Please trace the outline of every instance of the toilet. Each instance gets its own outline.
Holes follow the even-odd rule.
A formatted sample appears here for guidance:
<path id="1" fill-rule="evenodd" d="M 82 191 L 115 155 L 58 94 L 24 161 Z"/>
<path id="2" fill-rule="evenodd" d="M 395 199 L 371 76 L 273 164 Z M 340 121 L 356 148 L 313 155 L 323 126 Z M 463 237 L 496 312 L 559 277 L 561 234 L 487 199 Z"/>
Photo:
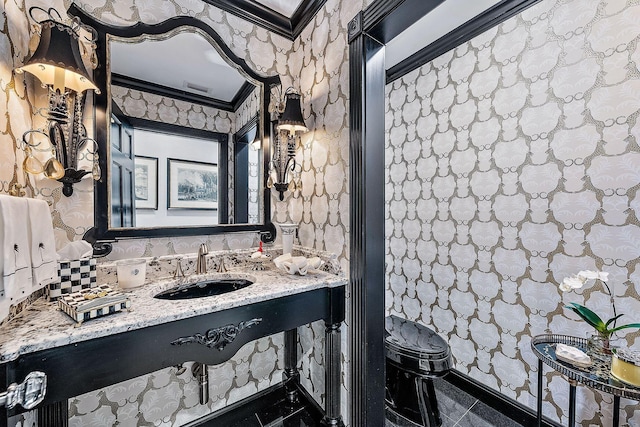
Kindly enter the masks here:
<path id="1" fill-rule="evenodd" d="M 451 353 L 448 345 L 443 338 L 426 326 L 392 315 L 385 318 L 386 394 L 385 398 L 387 409 L 419 425 L 426 427 L 438 427 L 442 424 L 433 383 L 433 378 L 445 375 L 451 368 Z"/>

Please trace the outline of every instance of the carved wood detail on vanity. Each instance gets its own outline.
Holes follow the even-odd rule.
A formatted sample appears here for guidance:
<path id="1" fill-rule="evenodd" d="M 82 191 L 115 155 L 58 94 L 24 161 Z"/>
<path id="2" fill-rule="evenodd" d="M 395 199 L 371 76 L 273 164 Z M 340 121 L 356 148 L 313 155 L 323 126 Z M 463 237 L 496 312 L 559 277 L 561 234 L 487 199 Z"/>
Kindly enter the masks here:
<path id="1" fill-rule="evenodd" d="M 255 318 L 250 320 L 241 322 L 236 325 L 230 324 L 221 327 L 208 329 L 204 334 L 197 333 L 191 336 L 183 337 L 177 339 L 171 342 L 172 345 L 182 345 L 191 343 L 195 343 L 203 345 L 209 348 L 215 348 L 221 351 L 229 344 L 234 341 L 239 333 L 246 328 L 259 324 L 262 320 L 262 318 Z"/>

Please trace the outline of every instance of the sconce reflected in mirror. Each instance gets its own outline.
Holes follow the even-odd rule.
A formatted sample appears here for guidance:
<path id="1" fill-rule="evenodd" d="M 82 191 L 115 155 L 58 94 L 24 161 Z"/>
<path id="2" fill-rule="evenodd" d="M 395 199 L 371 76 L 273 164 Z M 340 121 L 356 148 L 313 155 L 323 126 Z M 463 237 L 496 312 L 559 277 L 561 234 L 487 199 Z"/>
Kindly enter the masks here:
<path id="1" fill-rule="evenodd" d="M 258 151 L 262 149 L 262 140 L 260 136 L 260 119 L 258 118 L 256 123 L 255 134 L 253 140 L 250 144 L 251 149 L 255 151 Z"/>
<path id="2" fill-rule="evenodd" d="M 35 76 L 48 89 L 49 107 L 39 109 L 35 112 L 47 120 L 46 129 L 32 129 L 23 134 L 22 147 L 26 155 L 23 165 L 24 170 L 32 174 L 44 173 L 47 178 L 58 180 L 63 183 L 63 195 L 68 196 L 73 195 L 73 184 L 77 183 L 90 172 L 95 180 L 100 180 L 101 172 L 98 164 L 96 140 L 88 137 L 83 121 L 84 92 L 89 89 L 99 93 L 84 64 L 83 58 L 89 61 L 94 69 L 97 64 L 95 53 L 95 45 L 96 35 L 93 29 L 82 24 L 77 18 L 65 24 L 58 12 L 52 8 L 46 10 L 39 7 L 30 7 L 29 12 L 30 17 L 39 27 L 34 33 L 30 42 L 30 49 L 37 45 L 31 56 L 22 67 L 15 68 L 17 73 L 27 72 Z M 92 170 L 78 170 L 78 161 L 83 150 L 92 158 Z M 34 156 L 34 151 L 51 152 L 51 156 L 44 164 Z M 41 13 L 46 17 L 42 20 L 37 20 L 33 13 Z M 86 34 L 82 36 L 86 41 L 81 40 L 81 33 Z M 88 49 L 84 43 L 90 44 Z"/>
<path id="3" fill-rule="evenodd" d="M 269 166 L 269 175 L 266 188 L 275 188 L 279 193 L 279 200 L 284 200 L 284 192 L 288 190 L 292 192 L 302 190 L 301 171 L 301 166 L 295 159 L 296 150 L 300 145 L 300 134 L 309 131 L 304 121 L 301 106 L 301 96 L 291 86 L 285 92 L 283 101 L 280 96 L 280 92 L 276 86 L 275 96 L 273 92 L 269 110 L 272 114 L 272 119 L 277 119 L 276 129 L 277 133 L 273 141 L 272 156 Z"/>

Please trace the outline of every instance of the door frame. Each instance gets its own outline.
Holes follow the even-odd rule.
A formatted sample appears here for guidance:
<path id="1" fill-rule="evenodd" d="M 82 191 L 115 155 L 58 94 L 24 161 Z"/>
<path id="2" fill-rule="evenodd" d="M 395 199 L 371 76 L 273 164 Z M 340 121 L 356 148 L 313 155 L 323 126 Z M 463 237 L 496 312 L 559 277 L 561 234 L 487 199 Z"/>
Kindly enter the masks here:
<path id="1" fill-rule="evenodd" d="M 350 262 L 349 266 L 350 294 L 348 325 L 350 329 L 350 426 L 380 427 L 384 425 L 385 362 L 384 351 L 385 288 L 385 232 L 384 227 L 385 207 L 384 184 L 385 168 L 384 164 L 385 128 L 384 118 L 385 104 L 385 85 L 458 46 L 540 1 L 536 0 L 503 0 L 385 72 L 385 44 L 438 6 L 443 0 L 376 0 L 348 23 L 349 65 L 350 190 Z"/>

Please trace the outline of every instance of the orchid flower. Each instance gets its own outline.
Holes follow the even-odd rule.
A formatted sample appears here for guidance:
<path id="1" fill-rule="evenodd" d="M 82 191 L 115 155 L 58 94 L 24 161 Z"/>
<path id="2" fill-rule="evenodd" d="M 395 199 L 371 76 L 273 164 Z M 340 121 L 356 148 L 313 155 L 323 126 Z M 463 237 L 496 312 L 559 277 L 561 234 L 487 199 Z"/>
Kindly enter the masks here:
<path id="1" fill-rule="evenodd" d="M 565 278 L 558 287 L 564 292 L 568 292 L 573 290 L 582 288 L 589 280 L 602 281 L 607 294 L 609 295 L 613 310 L 613 317 L 605 322 L 594 312 L 581 304 L 571 303 L 565 307 L 573 311 L 586 322 L 593 327 L 604 337 L 608 339 L 614 332 L 624 329 L 631 328 L 640 328 L 640 323 L 634 323 L 618 326 L 616 326 L 616 322 L 623 314 L 618 315 L 616 311 L 615 301 L 612 292 L 606 282 L 608 278 L 608 272 L 595 271 L 581 271 L 576 275 Z"/>

